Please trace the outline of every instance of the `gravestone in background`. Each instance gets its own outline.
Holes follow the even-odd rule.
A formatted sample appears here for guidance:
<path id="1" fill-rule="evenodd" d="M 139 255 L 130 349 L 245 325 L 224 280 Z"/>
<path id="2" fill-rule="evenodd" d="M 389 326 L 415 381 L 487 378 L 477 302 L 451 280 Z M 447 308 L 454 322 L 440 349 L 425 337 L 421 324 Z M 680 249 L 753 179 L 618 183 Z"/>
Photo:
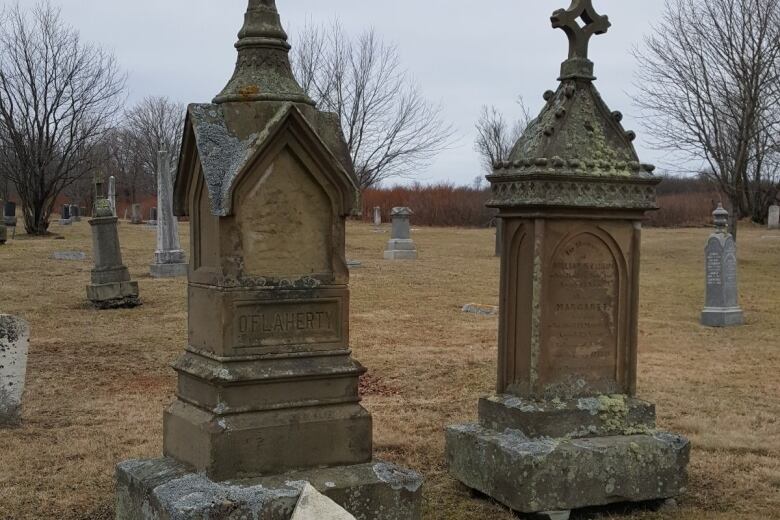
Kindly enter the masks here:
<path id="1" fill-rule="evenodd" d="M 152 207 L 149 211 L 149 219 L 147 222 L 148 225 L 155 226 L 157 225 L 158 215 L 158 211 L 156 207 Z"/>
<path id="2" fill-rule="evenodd" d="M 21 423 L 21 416 L 22 400 L 25 383 L 30 330 L 26 321 L 13 316 L 0 314 L 0 427 L 17 426 Z"/>
<path id="3" fill-rule="evenodd" d="M 70 212 L 71 220 L 74 222 L 79 222 L 81 221 L 80 208 L 76 205 L 70 205 Z"/>
<path id="4" fill-rule="evenodd" d="M 706 288 L 705 307 L 701 315 L 701 323 L 706 326 L 717 327 L 737 326 L 744 324 L 743 312 L 739 305 L 738 288 L 738 272 L 736 243 L 733 238 L 728 232 L 729 212 L 720 204 L 713 214 L 716 231 L 709 237 L 705 250 L 705 284 Z"/>
<path id="5" fill-rule="evenodd" d="M 70 205 L 66 204 L 62 206 L 61 213 L 60 225 L 72 225 L 72 220 L 70 214 Z"/>
<path id="6" fill-rule="evenodd" d="M 768 229 L 773 230 L 780 229 L 780 206 L 774 205 L 769 208 L 768 217 Z"/>
<path id="7" fill-rule="evenodd" d="M 189 331 L 185 353 L 174 365 L 178 375 L 177 400 L 164 412 L 164 458 L 120 463 L 117 474 L 117 516 L 119 520 L 155 518 L 199 519 L 223 517 L 228 503 L 230 518 L 290 519 L 305 480 L 360 520 L 418 520 L 421 513 L 421 477 L 414 472 L 373 459 L 372 416 L 360 405 L 359 378 L 366 370 L 351 357 L 349 329 L 349 275 L 345 255 L 346 217 L 353 212 L 358 185 L 336 115 L 319 112 L 292 76 L 288 56 L 289 46 L 273 0 L 250 0 L 237 46 L 239 57 L 234 76 L 212 104 L 189 105 L 174 195 L 175 214 L 190 217 L 191 247 L 188 292 Z"/>
<path id="8" fill-rule="evenodd" d="M 379 226 L 381 226 L 382 222 L 381 208 L 379 207 L 374 207 L 373 214 L 374 225 L 378 227 Z"/>
<path id="9" fill-rule="evenodd" d="M 114 176 L 110 176 L 108 186 L 108 193 L 107 197 L 114 217 L 117 217 L 116 187 L 116 180 Z"/>
<path id="10" fill-rule="evenodd" d="M 558 519 L 569 518 L 569 510 L 618 502 L 634 502 L 673 498 L 685 491 L 690 445 L 684 437 L 656 430 L 655 405 L 636 399 L 641 222 L 646 211 L 656 209 L 654 167 L 640 163 L 632 142 L 634 134 L 623 129 L 619 112 L 610 112 L 593 85 L 593 63 L 587 59 L 588 36 L 606 32 L 611 23 L 595 12 L 590 0 L 575 0 L 569 9 L 555 12 L 552 26 L 564 29 L 570 40 L 570 57 L 563 63 L 558 91 L 545 93 L 546 106 L 516 144 L 508 161 L 495 165 L 489 206 L 499 209 L 503 225 L 503 251 L 501 260 L 497 394 L 479 401 L 479 422 L 448 427 L 446 434 L 446 456 L 450 472 L 461 482 L 520 512 Z"/>
<path id="11" fill-rule="evenodd" d="M 131 280 L 128 268 L 123 264 L 117 226 L 118 219 L 114 217 L 109 202 L 105 197 L 95 203 L 95 217 L 89 220 L 92 231 L 94 261 L 95 265 L 91 272 L 91 283 L 87 287 L 87 296 L 91 303 L 99 309 L 130 308 L 140 305 L 138 283 Z"/>
<path id="12" fill-rule="evenodd" d="M 414 212 L 410 208 L 402 207 L 397 207 L 392 210 L 391 215 L 392 223 L 391 238 L 388 243 L 384 255 L 385 260 L 412 260 L 417 259 L 417 249 L 411 237 L 410 219 Z"/>
<path id="13" fill-rule="evenodd" d="M 135 203 L 137 204 L 132 204 L 130 223 L 137 225 L 143 224 L 143 221 L 141 208 L 141 204 Z"/>
<path id="14" fill-rule="evenodd" d="M 157 245 L 154 262 L 150 267 L 151 275 L 156 278 L 165 278 L 183 276 L 187 276 L 188 266 L 184 252 L 181 248 L 178 230 L 178 222 L 173 210 L 173 181 L 171 173 L 170 156 L 166 151 L 160 151 L 158 155 L 158 188 L 157 192 L 159 213 L 157 223 Z"/>

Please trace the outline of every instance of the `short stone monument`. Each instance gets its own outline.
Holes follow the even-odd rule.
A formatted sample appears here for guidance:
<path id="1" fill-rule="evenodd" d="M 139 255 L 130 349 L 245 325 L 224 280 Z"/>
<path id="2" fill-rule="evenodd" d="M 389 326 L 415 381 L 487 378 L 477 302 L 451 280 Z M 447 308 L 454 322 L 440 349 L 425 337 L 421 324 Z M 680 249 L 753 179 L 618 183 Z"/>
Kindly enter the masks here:
<path id="1" fill-rule="evenodd" d="M 12 238 L 15 238 L 17 224 L 16 207 L 16 203 L 11 201 L 6 201 L 3 207 L 3 223 L 6 228 L 6 233 L 8 232 L 8 228 L 11 228 Z"/>
<path id="2" fill-rule="evenodd" d="M 376 206 L 378 207 L 374 207 L 373 214 L 373 216 L 374 226 L 378 227 L 381 226 L 382 222 L 381 207 Z"/>
<path id="3" fill-rule="evenodd" d="M 117 217 L 117 210 L 116 187 L 116 180 L 114 176 L 110 176 L 108 184 L 108 192 L 107 197 L 114 217 Z"/>
<path id="4" fill-rule="evenodd" d="M 92 231 L 93 245 L 93 251 L 95 266 L 91 273 L 91 284 L 87 286 L 87 296 L 94 306 L 100 309 L 131 308 L 140 305 L 139 290 L 137 282 L 131 280 L 128 268 L 123 264 L 117 226 L 118 219 L 113 216 L 110 205 L 107 199 L 103 198 L 98 200 L 95 205 L 95 217 L 89 220 Z"/>
<path id="5" fill-rule="evenodd" d="M 158 215 L 158 211 L 156 207 L 151 207 L 149 213 L 149 219 L 146 223 L 151 226 L 155 226 L 157 225 Z"/>
<path id="6" fill-rule="evenodd" d="M 72 221 L 70 213 L 70 205 L 66 204 L 62 206 L 61 213 L 61 217 L 59 223 L 61 225 L 71 225 Z"/>
<path id="7" fill-rule="evenodd" d="M 701 315 L 701 323 L 706 326 L 715 327 L 739 326 L 744 324 L 743 312 L 739 305 L 738 290 L 738 272 L 736 243 L 733 238 L 728 232 L 729 212 L 720 204 L 713 214 L 716 231 L 709 237 L 705 250 L 706 288 L 705 307 Z"/>
<path id="8" fill-rule="evenodd" d="M 75 205 L 70 205 L 70 216 L 72 221 L 75 222 L 80 222 L 81 220 L 80 210 L 79 206 Z"/>
<path id="9" fill-rule="evenodd" d="M 117 469 L 117 520 L 157 518 L 195 519 L 228 517 L 289 520 L 306 481 L 356 517 L 365 520 L 418 520 L 421 514 L 421 478 L 417 473 L 373 459 L 372 416 L 360 405 L 359 378 L 366 370 L 351 357 L 349 334 L 349 275 L 345 255 L 346 220 L 356 203 L 357 181 L 336 116 L 319 111 L 293 78 L 288 57 L 289 47 L 274 0 L 250 0 L 237 46 L 239 56 L 234 76 L 212 104 L 189 105 L 174 192 L 174 213 L 191 218 L 191 247 L 188 295 L 189 334 L 184 355 L 174 364 L 179 380 L 176 401 L 164 412 L 164 459 L 122 462 Z"/>
<path id="10" fill-rule="evenodd" d="M 13 316 L 0 314 L 0 427 L 18 426 L 21 422 L 22 399 L 25 383 L 30 330 L 26 321 Z"/>
<path id="11" fill-rule="evenodd" d="M 570 40 L 570 58 L 563 64 L 558 91 L 545 94 L 546 105 L 515 146 L 508 161 L 495 165 L 489 206 L 499 209 L 504 225 L 504 246 L 501 261 L 497 394 L 479 401 L 479 422 L 449 427 L 446 432 L 446 457 L 452 476 L 518 512 L 565 520 L 572 509 L 622 502 L 654 501 L 673 498 L 685 492 L 690 445 L 685 437 L 656 430 L 655 405 L 636 399 L 641 224 L 645 211 L 657 209 L 653 166 L 641 164 L 632 143 L 633 133 L 624 131 L 618 113 L 610 112 L 593 84 L 593 63 L 586 58 L 589 35 L 605 33 L 610 26 L 608 19 L 595 12 L 590 0 L 575 0 L 569 9 L 555 12 L 552 26 L 564 29 Z"/>
<path id="12" fill-rule="evenodd" d="M 780 206 L 776 205 L 772 205 L 774 206 L 770 206 L 768 214 L 768 228 L 771 230 L 775 230 L 780 229 Z"/>
<path id="13" fill-rule="evenodd" d="M 136 225 L 143 224 L 143 220 L 141 208 L 141 204 L 136 203 L 132 205 L 130 223 Z"/>
<path id="14" fill-rule="evenodd" d="M 173 180 L 171 174 L 170 157 L 167 152 L 161 151 L 158 155 L 158 196 L 159 218 L 157 224 L 157 245 L 154 262 L 150 267 L 151 275 L 156 278 L 165 278 L 187 276 L 188 268 L 184 252 L 181 248 L 178 231 L 178 222 L 173 210 Z"/>
<path id="15" fill-rule="evenodd" d="M 410 219 L 413 214 L 412 209 L 405 207 L 395 207 L 391 213 L 392 225 L 391 238 L 388 243 L 384 255 L 385 260 L 412 260 L 417 259 L 417 249 L 411 237 Z"/>

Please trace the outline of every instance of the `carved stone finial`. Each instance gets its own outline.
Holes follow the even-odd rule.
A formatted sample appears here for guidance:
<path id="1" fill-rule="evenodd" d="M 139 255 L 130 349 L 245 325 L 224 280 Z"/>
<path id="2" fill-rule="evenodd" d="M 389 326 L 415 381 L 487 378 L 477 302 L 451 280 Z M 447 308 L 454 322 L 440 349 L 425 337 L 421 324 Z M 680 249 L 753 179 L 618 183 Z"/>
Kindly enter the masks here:
<path id="1" fill-rule="evenodd" d="M 571 78 L 593 79 L 593 63 L 588 59 L 589 43 L 592 36 L 606 33 L 611 26 L 608 16 L 598 14 L 592 4 L 592 0 L 573 0 L 571 5 L 567 10 L 561 9 L 554 12 L 551 18 L 553 28 L 563 30 L 569 38 L 569 58 L 563 63 L 561 75 L 562 79 Z"/>
<path id="2" fill-rule="evenodd" d="M 215 103 L 263 101 L 287 101 L 299 103 L 314 104 L 294 78 L 288 55 L 290 48 L 287 35 L 282 26 L 275 0 L 249 0 L 244 22 L 236 47 L 238 51 L 238 60 L 234 74 L 226 87 L 215 99 Z"/>
<path id="3" fill-rule="evenodd" d="M 727 234 L 729 213 L 723 206 L 720 202 L 717 209 L 713 213 L 713 218 L 716 229 L 718 233 Z"/>

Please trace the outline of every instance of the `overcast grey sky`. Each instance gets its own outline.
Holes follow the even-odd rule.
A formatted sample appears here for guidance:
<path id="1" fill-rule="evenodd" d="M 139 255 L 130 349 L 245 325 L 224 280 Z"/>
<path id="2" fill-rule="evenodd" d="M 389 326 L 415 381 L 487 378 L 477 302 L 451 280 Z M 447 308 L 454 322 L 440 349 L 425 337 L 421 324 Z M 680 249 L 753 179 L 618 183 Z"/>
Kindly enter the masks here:
<path id="1" fill-rule="evenodd" d="M 316 23 L 338 17 L 350 33 L 373 26 L 384 39 L 398 43 L 403 61 L 430 100 L 442 105 L 445 117 L 457 130 L 457 143 L 420 174 L 423 181 L 449 180 L 459 184 L 470 183 L 481 172 L 479 160 L 473 151 L 474 123 L 483 104 L 493 104 L 509 115 L 518 114 L 517 97 L 522 96 L 535 115 L 541 108 L 543 91 L 556 88 L 560 63 L 567 57 L 567 40 L 562 31 L 551 30 L 549 16 L 555 9 L 569 6 L 569 0 L 276 0 L 286 28 L 291 35 L 309 19 Z M 80 30 L 84 38 L 113 50 L 129 76 L 129 103 L 150 95 L 163 95 L 185 103 L 210 101 L 229 79 L 235 63 L 234 43 L 248 1 L 240 0 L 52 0 L 62 6 L 65 19 Z M 637 143 L 641 160 L 665 166 L 663 153 L 649 149 L 649 140 L 635 116 L 630 97 L 636 64 L 630 51 L 660 18 L 665 0 L 594 0 L 597 10 L 609 15 L 613 25 L 607 35 L 595 37 L 591 44 L 591 58 L 596 64 L 597 85 L 610 108 L 625 113 L 624 125 L 640 134 Z"/>

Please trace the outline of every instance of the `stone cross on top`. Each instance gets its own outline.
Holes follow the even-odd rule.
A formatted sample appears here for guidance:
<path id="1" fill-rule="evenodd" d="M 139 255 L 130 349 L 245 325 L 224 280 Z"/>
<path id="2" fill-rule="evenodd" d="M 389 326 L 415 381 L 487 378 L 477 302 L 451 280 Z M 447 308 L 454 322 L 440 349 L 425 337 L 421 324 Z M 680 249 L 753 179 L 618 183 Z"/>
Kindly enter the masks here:
<path id="1" fill-rule="evenodd" d="M 590 39 L 594 34 L 598 35 L 605 34 L 611 26 L 608 16 L 598 14 L 592 4 L 592 0 L 572 0 L 572 4 L 567 10 L 561 9 L 554 12 L 551 18 L 553 29 L 561 29 L 567 34 L 569 41 L 569 59 L 588 59 L 588 48 Z"/>

